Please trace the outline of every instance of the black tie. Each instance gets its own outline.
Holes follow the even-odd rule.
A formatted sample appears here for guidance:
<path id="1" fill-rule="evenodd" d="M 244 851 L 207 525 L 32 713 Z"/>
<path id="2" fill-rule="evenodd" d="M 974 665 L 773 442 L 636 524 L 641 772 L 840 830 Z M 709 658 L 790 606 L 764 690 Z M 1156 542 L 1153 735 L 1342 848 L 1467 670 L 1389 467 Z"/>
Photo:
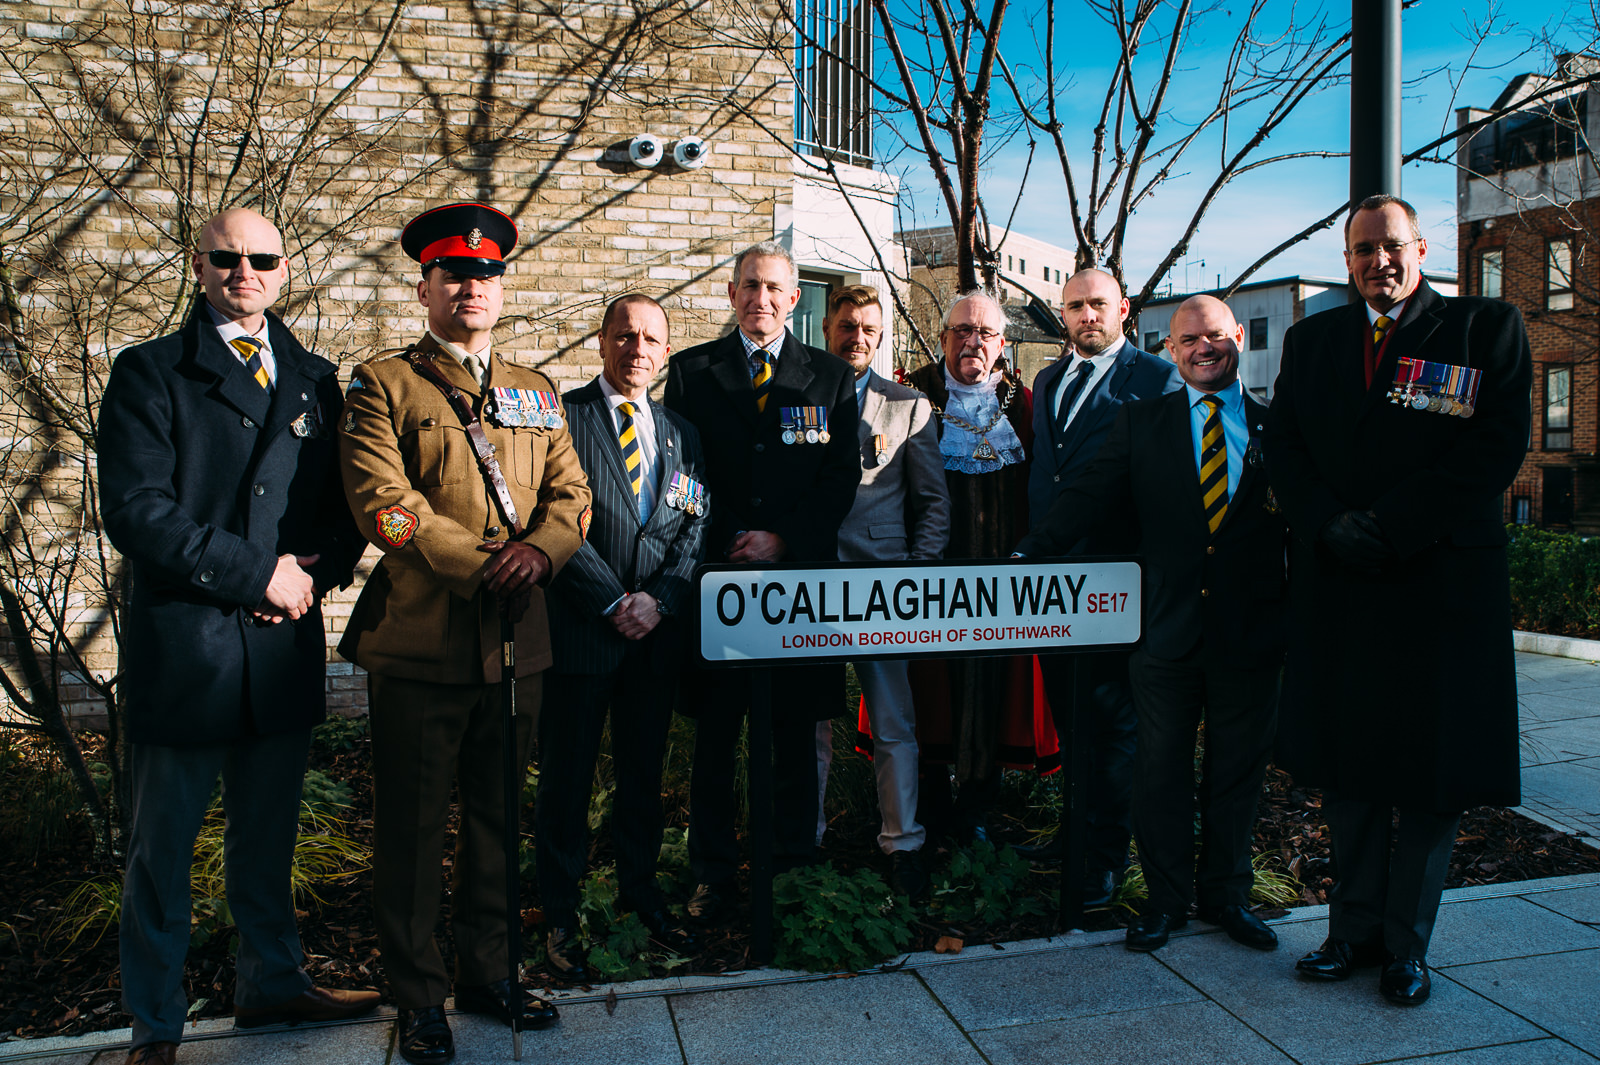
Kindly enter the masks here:
<path id="1" fill-rule="evenodd" d="M 1065 433 L 1073 406 L 1092 374 L 1094 365 L 1090 359 L 1080 359 L 1075 371 L 1075 375 L 1065 386 L 1059 407 L 1056 413 L 1056 424 L 1058 433 Z"/>

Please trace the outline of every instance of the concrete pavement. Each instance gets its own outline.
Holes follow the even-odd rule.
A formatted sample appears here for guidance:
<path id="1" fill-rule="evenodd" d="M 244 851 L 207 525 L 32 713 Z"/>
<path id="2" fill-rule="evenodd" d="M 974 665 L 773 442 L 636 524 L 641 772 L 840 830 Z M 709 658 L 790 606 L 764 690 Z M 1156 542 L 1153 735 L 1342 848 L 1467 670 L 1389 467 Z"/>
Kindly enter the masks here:
<path id="1" fill-rule="evenodd" d="M 897 970 L 829 979 L 770 970 L 619 985 L 613 1014 L 600 992 L 562 996 L 562 1024 L 550 1031 L 525 1035 L 523 1061 L 569 1065 L 761 1065 L 1092 1062 L 1149 1065 L 1296 1063 L 1328 1065 L 1426 1061 L 1433 1065 L 1564 1065 L 1600 1061 L 1600 874 L 1456 890 L 1447 894 L 1430 955 L 1435 971 L 1433 1000 L 1419 1009 L 1395 1008 L 1377 995 L 1375 969 L 1341 985 L 1311 984 L 1294 977 L 1291 963 L 1325 935 L 1325 907 L 1301 908 L 1274 923 L 1282 943 L 1271 955 L 1245 949 L 1206 924 L 1193 924 L 1151 956 L 1126 952 L 1119 931 L 972 948 L 958 955 L 913 954 Z M 1600 665 L 1520 652 L 1517 663 L 1523 702 L 1526 814 L 1570 830 L 1600 830 Z M 361 1022 L 234 1034 L 228 1021 L 200 1023 L 179 1052 L 182 1065 L 300 1065 L 306 1061 L 377 1065 L 402 1061 L 391 1047 L 392 1012 Z M 128 1036 L 126 1030 L 81 1037 L 0 1043 L 0 1065 L 44 1060 L 61 1065 L 121 1065 Z M 453 1017 L 460 1065 L 511 1061 L 508 1031 L 476 1017 Z"/>

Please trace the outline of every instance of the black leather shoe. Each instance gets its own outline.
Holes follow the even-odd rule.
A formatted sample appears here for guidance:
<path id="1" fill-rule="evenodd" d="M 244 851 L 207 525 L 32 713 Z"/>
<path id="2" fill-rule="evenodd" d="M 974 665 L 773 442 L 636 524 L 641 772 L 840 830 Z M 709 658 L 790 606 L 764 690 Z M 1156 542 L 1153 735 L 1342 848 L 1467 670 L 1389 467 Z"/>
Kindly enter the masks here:
<path id="1" fill-rule="evenodd" d="M 731 885 L 698 884 L 686 905 L 686 913 L 692 923 L 703 926 L 715 925 L 725 919 L 731 913 L 733 906 Z"/>
<path id="2" fill-rule="evenodd" d="M 1413 1006 L 1422 1004 L 1429 998 L 1431 991 L 1430 970 L 1425 960 L 1392 958 L 1388 961 L 1380 976 L 1379 989 L 1384 998 L 1399 1005 Z"/>
<path id="3" fill-rule="evenodd" d="M 1184 928 L 1187 923 L 1187 917 L 1170 915 L 1152 911 L 1138 916 L 1128 928 L 1125 939 L 1125 946 L 1129 951 L 1150 952 L 1166 945 L 1172 932 Z"/>
<path id="4" fill-rule="evenodd" d="M 431 1006 L 418 1009 L 399 1009 L 397 1018 L 398 1046 L 400 1056 L 413 1065 L 443 1065 L 454 1058 L 453 1038 L 443 1006 Z"/>
<path id="5" fill-rule="evenodd" d="M 1052 863 L 1062 861 L 1066 849 L 1058 836 L 1041 845 L 1018 845 L 1013 847 L 1013 851 L 1020 857 L 1027 861 L 1037 863 Z"/>
<path id="6" fill-rule="evenodd" d="M 686 955 L 694 953 L 699 948 L 699 940 L 691 931 L 684 928 L 665 908 L 651 910 L 639 909 L 634 911 L 654 941 L 677 954 Z"/>
<path id="7" fill-rule="evenodd" d="M 1279 942 L 1276 933 L 1257 916 L 1242 905 L 1233 904 L 1220 907 L 1214 910 L 1201 910 L 1199 916 L 1202 921 L 1222 927 L 1232 940 L 1254 949 L 1266 951 L 1274 950 Z"/>
<path id="8" fill-rule="evenodd" d="M 1356 968 L 1373 966 L 1383 962 L 1383 953 L 1381 948 L 1365 944 L 1358 945 L 1330 936 L 1319 948 L 1305 955 L 1297 961 L 1295 967 L 1298 972 L 1310 978 L 1328 981 L 1341 981 L 1347 979 Z"/>
<path id="9" fill-rule="evenodd" d="M 575 929 L 553 926 L 547 932 L 545 945 L 547 961 L 552 972 L 564 980 L 579 983 L 587 982 L 589 978 L 586 955 Z"/>
<path id="10" fill-rule="evenodd" d="M 553 1004 L 536 996 L 530 995 L 518 986 L 514 997 L 509 979 L 502 979 L 486 985 L 468 985 L 456 987 L 455 1006 L 458 1011 L 492 1017 L 509 1026 L 511 1022 L 513 1004 L 521 1009 L 521 1029 L 534 1030 L 548 1027 L 559 1019 L 559 1013 Z"/>
<path id="11" fill-rule="evenodd" d="M 920 850 L 892 851 L 889 885 L 893 893 L 915 899 L 921 897 L 928 887 L 928 879 Z"/>
<path id="12" fill-rule="evenodd" d="M 1108 870 L 1099 872 L 1090 872 L 1085 879 L 1082 891 L 1084 909 L 1101 908 L 1110 906 L 1118 886 L 1119 879 L 1118 874 Z"/>

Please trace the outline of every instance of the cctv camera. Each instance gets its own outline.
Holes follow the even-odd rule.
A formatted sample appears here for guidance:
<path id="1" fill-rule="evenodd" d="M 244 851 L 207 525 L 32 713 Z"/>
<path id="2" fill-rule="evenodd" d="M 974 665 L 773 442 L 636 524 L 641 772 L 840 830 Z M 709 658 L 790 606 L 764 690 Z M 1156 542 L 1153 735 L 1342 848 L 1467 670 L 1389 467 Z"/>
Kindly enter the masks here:
<path id="1" fill-rule="evenodd" d="M 660 140 L 652 134 L 645 133 L 634 136 L 629 142 L 628 151 L 630 161 L 639 167 L 652 168 L 661 162 L 663 155 L 663 148 Z"/>
<path id="2" fill-rule="evenodd" d="M 672 147 L 673 158 L 676 165 L 684 169 L 696 169 L 705 165 L 710 149 L 704 139 L 699 137 L 686 137 L 675 142 Z"/>

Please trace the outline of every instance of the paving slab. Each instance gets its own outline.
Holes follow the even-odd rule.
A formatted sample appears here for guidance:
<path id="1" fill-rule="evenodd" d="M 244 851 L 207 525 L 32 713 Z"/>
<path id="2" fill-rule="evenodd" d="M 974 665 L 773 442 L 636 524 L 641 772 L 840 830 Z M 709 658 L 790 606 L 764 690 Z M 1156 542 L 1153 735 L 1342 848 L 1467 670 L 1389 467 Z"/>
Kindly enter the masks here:
<path id="1" fill-rule="evenodd" d="M 975 1034 L 974 1040 L 992 1065 L 1194 1065 L 1291 1065 L 1292 1060 L 1214 1003 L 1201 1001 L 1137 1011 L 1106 1014 L 1077 1019 L 1008 1027 Z"/>
<path id="2" fill-rule="evenodd" d="M 1600 806 L 1600 770 L 1569 762 L 1527 766 L 1522 769 L 1522 788 L 1527 797 L 1539 796 L 1575 810 L 1600 812 L 1595 809 Z"/>
<path id="3" fill-rule="evenodd" d="M 1600 885 L 1572 889 L 1541 892 L 1524 896 L 1529 902 L 1551 910 L 1575 921 L 1600 927 Z"/>
<path id="4" fill-rule="evenodd" d="M 1560 952 L 1588 947 L 1600 948 L 1600 930 L 1590 928 L 1521 897 L 1513 896 L 1442 908 L 1428 952 L 1430 964 L 1437 967 Z"/>
<path id="5" fill-rule="evenodd" d="M 1302 1065 L 1351 1065 L 1518 1042 L 1546 1035 L 1538 1027 L 1435 974 L 1431 1001 L 1421 1009 L 1398 1008 L 1382 999 L 1377 990 L 1378 969 L 1363 969 L 1346 982 L 1327 984 L 1306 980 L 1293 974 L 1294 960 L 1319 945 L 1327 932 L 1324 922 L 1279 923 L 1280 948 L 1269 954 L 1242 947 L 1218 935 L 1176 940 L 1157 954 L 1161 961 Z M 1536 965 L 1566 954 L 1535 959 Z"/>
<path id="6" fill-rule="evenodd" d="M 1600 1060 L 1558 1039 L 1548 1038 L 1526 1042 L 1429 1056 L 1421 1058 L 1406 1058 L 1394 1063 L 1415 1062 L 1430 1065 L 1591 1065 Z"/>
<path id="7" fill-rule="evenodd" d="M 969 1031 L 1143 1009 L 1204 999 L 1202 995 L 1150 956 L 1130 952 L 1120 944 L 1015 958 L 986 958 L 924 971 L 921 978 L 957 1022 Z"/>
<path id="8" fill-rule="evenodd" d="M 1531 721 L 1542 724 L 1595 716 L 1597 704 L 1600 700 L 1600 689 L 1563 689 L 1552 692 L 1519 692 L 1519 715 L 1524 723 Z"/>
<path id="9" fill-rule="evenodd" d="M 1592 1054 L 1600 1055 L 1600 950 L 1583 950 L 1567 953 L 1454 967 L 1447 971 L 1451 979 L 1512 1010 L 1555 1035 Z"/>
<path id="10" fill-rule="evenodd" d="M 664 997 L 619 1001 L 614 1015 L 608 1016 L 602 1003 L 562 1006 L 560 1023 L 546 1030 L 524 1033 L 522 1062 L 528 1065 L 625 1062 L 629 1065 L 682 1065 L 684 1059 L 677 1042 L 670 1010 Z M 486 1017 L 457 1014 L 450 1017 L 457 1050 L 455 1065 L 503 1065 L 511 1061 L 512 1045 L 508 1028 Z M 331 1062 L 342 1060 L 333 1056 L 315 1060 Z M 397 1054 L 392 1065 L 404 1065 Z"/>
<path id="11" fill-rule="evenodd" d="M 1522 732 L 1525 742 L 1530 741 L 1540 744 L 1569 758 L 1585 758 L 1600 755 L 1600 708 L 1591 706 L 1591 715 L 1564 720 L 1542 722 L 1535 725 L 1525 724 Z"/>
<path id="12" fill-rule="evenodd" d="M 957 1065 L 983 1065 L 980 1055 L 915 974 L 904 972 L 800 984 L 673 996 L 669 999 L 687 1065 L 816 1065 L 821 1062 L 857 1065 L 900 1065 L 934 1063 Z"/>
<path id="13" fill-rule="evenodd" d="M 339 1062 L 348 1065 L 381 1065 L 387 1059 L 392 1026 L 381 1024 L 301 1027 L 215 1039 L 185 1040 L 180 1047 L 179 1060 L 185 1065 L 302 1065 L 307 1062 Z M 106 1050 L 95 1065 L 120 1065 L 126 1059 L 127 1050 Z M 52 1059 L 51 1065 L 58 1065 L 59 1059 Z"/>

